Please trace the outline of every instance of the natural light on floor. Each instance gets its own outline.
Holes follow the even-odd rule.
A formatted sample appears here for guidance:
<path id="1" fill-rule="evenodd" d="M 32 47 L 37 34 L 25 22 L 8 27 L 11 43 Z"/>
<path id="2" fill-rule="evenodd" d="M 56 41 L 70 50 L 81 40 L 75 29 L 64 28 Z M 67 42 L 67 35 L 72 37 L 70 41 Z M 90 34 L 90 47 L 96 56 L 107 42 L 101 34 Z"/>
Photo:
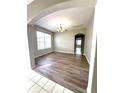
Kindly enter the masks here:
<path id="1" fill-rule="evenodd" d="M 62 86 L 56 83 L 41 75 L 32 70 L 31 71 L 28 75 L 28 79 L 27 83 L 28 81 L 27 93 L 75 93 L 70 90 L 66 88 L 65 88 Z"/>

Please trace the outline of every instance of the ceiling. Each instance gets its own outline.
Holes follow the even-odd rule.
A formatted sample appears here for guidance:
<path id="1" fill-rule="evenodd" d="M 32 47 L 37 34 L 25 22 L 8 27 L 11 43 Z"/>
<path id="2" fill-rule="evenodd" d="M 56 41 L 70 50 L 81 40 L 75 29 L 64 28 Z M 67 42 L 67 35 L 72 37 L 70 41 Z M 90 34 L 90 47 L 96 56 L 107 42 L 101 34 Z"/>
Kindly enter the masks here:
<path id="1" fill-rule="evenodd" d="M 61 23 L 62 25 L 62 26 L 67 28 L 68 29 L 81 26 L 84 27 L 86 27 L 90 18 L 92 15 L 94 11 L 94 8 L 87 8 L 77 7 L 75 8 L 70 8 L 54 12 L 47 15 L 39 19 L 35 24 L 35 25 L 39 25 L 37 26 L 47 29 L 51 31 L 56 32 L 57 26 L 58 28 Z"/>
<path id="2" fill-rule="evenodd" d="M 27 0 L 27 5 L 28 5 L 34 1 L 35 0 Z"/>

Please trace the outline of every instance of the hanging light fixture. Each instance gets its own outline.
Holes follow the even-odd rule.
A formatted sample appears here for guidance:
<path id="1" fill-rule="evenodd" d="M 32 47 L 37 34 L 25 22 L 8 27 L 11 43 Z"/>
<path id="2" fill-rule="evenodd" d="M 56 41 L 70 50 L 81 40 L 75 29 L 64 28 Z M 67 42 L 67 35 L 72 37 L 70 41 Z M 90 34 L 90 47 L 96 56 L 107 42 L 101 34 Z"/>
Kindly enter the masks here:
<path id="1" fill-rule="evenodd" d="M 57 29 L 57 32 L 63 32 L 68 30 L 66 29 L 62 26 L 62 25 L 61 23 L 60 25 Z"/>

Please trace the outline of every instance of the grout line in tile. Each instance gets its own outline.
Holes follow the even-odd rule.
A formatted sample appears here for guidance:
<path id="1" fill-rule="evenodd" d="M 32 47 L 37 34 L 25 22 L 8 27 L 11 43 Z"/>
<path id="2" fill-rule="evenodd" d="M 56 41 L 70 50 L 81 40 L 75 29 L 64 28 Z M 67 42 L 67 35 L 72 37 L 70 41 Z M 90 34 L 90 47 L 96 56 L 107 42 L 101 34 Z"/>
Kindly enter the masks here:
<path id="1" fill-rule="evenodd" d="M 47 81 L 43 86 L 43 87 L 47 84 L 49 80 L 47 80 Z"/>
<path id="2" fill-rule="evenodd" d="M 43 87 L 42 87 L 37 83 L 32 80 L 32 82 L 36 83 L 34 85 L 36 84 L 37 85 L 42 89 L 43 89 L 49 93 L 46 89 L 42 88 L 47 84 L 49 80 L 47 80 L 47 81 L 43 86 Z M 39 82 L 41 80 L 40 78 Z"/>
<path id="3" fill-rule="evenodd" d="M 40 81 L 42 78 L 42 77 L 35 82 L 32 80 L 33 78 L 30 80 L 33 81 L 35 83 Z"/>
<path id="4" fill-rule="evenodd" d="M 26 91 L 29 91 L 35 84 L 34 82 L 33 86 L 32 86 Z"/>
<path id="5" fill-rule="evenodd" d="M 46 89 L 42 88 L 43 89 L 47 92 L 49 93 Z"/>
<path id="6" fill-rule="evenodd" d="M 30 80 L 36 84 L 41 87 L 39 84 L 36 83 L 38 82 L 42 79 L 40 79 L 36 82 L 35 83 L 32 79 Z"/>
<path id="7" fill-rule="evenodd" d="M 50 80 L 48 79 L 46 83 L 41 87 L 37 82 L 38 82 L 44 77 L 42 77 L 36 82 L 33 81 L 32 79 L 38 75 L 36 75 L 31 78 L 28 79 L 35 83 L 33 85 L 33 86 L 31 86 L 28 90 L 28 92 L 35 84 L 39 86 L 41 88 L 38 93 L 43 89 L 47 92 L 49 93 L 44 87 L 48 82 Z M 54 92 L 53 91 L 53 90 L 55 87 L 57 83 L 55 83 L 55 84 L 50 93 Z M 64 93 L 65 89 L 64 87 L 63 92 Z"/>
<path id="8" fill-rule="evenodd" d="M 32 79 L 38 75 L 36 75 L 35 75 L 31 78 L 27 77 L 30 79 Z M 43 77 L 40 73 L 39 75 L 42 76 L 41 78 L 43 78 Z"/>
<path id="9" fill-rule="evenodd" d="M 41 89 L 40 89 L 38 93 L 42 90 L 44 90 L 48 93 L 49 93 L 47 90 L 37 84 Z"/>
<path id="10" fill-rule="evenodd" d="M 28 79 L 34 79 L 32 78 L 36 77 L 36 75 L 31 78 L 28 77 Z"/>
<path id="11" fill-rule="evenodd" d="M 43 89 L 49 93 L 46 89 L 44 89 L 44 86 L 48 83 L 49 79 L 41 88 Z"/>
<path id="12" fill-rule="evenodd" d="M 43 88 L 42 87 L 38 93 L 42 90 L 47 91 L 45 92 L 50 93 L 45 89 Z"/>
<path id="13" fill-rule="evenodd" d="M 34 82 L 33 86 L 28 89 L 28 91 L 36 84 L 37 85 L 41 88 L 40 91 L 38 93 L 42 90 L 41 89 L 43 89 L 47 92 L 49 93 L 44 87 L 48 82 L 50 80 L 48 79 L 46 83 L 41 87 L 37 82 L 39 82 L 43 77 L 41 78 L 36 82 L 35 82 L 31 79 L 29 79 L 33 82 Z M 53 90 L 55 87 L 57 83 L 55 83 L 55 84 L 50 93 L 54 92 L 53 91 Z M 63 93 L 64 93 L 65 89 L 65 88 L 64 86 Z"/>
<path id="14" fill-rule="evenodd" d="M 55 82 L 55 84 L 50 93 L 52 93 L 54 88 L 55 88 L 56 84 Z"/>
<path id="15" fill-rule="evenodd" d="M 42 89 L 42 88 L 37 92 L 39 93 Z"/>

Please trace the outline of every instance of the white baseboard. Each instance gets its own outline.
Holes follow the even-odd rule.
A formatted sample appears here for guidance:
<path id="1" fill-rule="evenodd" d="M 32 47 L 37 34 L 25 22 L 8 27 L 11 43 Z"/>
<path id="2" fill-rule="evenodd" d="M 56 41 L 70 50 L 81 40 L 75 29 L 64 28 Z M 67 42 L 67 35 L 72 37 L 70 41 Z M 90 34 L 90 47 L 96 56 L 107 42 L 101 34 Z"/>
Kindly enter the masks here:
<path id="1" fill-rule="evenodd" d="M 89 64 L 90 64 L 90 62 L 86 54 L 83 54 L 86 58 Z"/>
<path id="2" fill-rule="evenodd" d="M 40 55 L 35 56 L 35 58 L 48 54 L 53 52 L 55 51 L 51 51 L 44 53 Z"/>
<path id="3" fill-rule="evenodd" d="M 63 53 L 74 54 L 74 52 L 70 52 L 64 51 L 55 50 L 53 51 L 47 52 L 40 55 L 35 56 L 35 58 L 48 54 L 54 52 L 59 52 Z M 90 62 L 86 54 L 83 54 L 86 58 L 89 64 L 90 64 Z M 32 66 L 33 69 L 35 66 Z"/>
<path id="4" fill-rule="evenodd" d="M 70 52 L 64 51 L 54 50 L 54 52 L 59 52 L 63 53 L 74 54 L 74 52 Z"/>

